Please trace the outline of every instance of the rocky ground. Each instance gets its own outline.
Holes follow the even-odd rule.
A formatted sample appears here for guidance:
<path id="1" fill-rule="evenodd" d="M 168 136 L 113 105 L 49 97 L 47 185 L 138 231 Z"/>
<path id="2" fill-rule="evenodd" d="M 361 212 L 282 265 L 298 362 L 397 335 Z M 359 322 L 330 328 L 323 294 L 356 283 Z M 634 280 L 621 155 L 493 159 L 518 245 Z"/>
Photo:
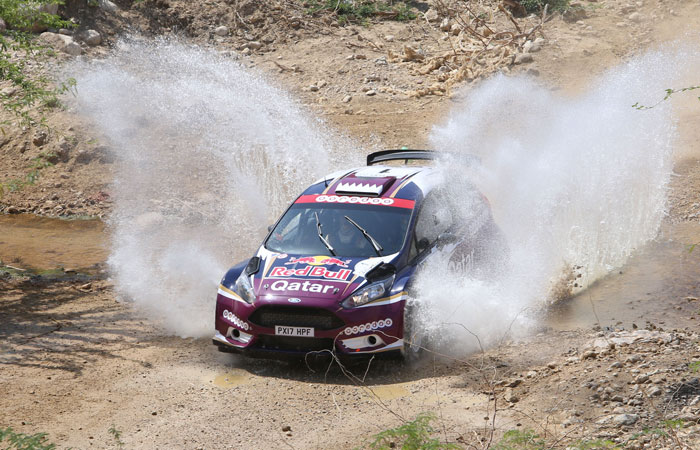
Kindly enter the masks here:
<path id="1" fill-rule="evenodd" d="M 548 328 L 525 341 L 508 343 L 459 361 L 429 356 L 419 368 L 406 369 L 393 362 L 375 362 L 365 376 L 365 367 L 350 368 L 356 379 L 335 368 L 261 362 L 219 355 L 207 340 L 187 340 L 164 335 L 124 304 L 116 302 L 112 286 L 100 272 L 34 275 L 4 267 L 0 273 L 0 424 L 25 433 L 46 432 L 60 447 L 135 448 L 171 447 L 176 448 L 351 448 L 366 445 L 370 435 L 411 420 L 422 411 L 434 412 L 435 437 L 470 448 L 485 448 L 499 441 L 509 429 L 512 439 L 543 441 L 548 448 L 693 448 L 700 448 L 700 407 L 698 303 L 689 284 L 689 297 L 659 297 L 665 323 L 638 324 L 641 328 L 558 331 Z M 380 21 L 368 25 L 339 26 L 331 12 L 311 14 L 299 1 L 188 2 L 183 0 L 107 1 L 94 2 L 69 1 L 61 12 L 81 24 L 76 31 L 49 30 L 41 39 L 57 48 L 57 56 L 34 70 L 50 73 L 71 58 L 104 58 L 121 34 L 138 32 L 148 37 L 173 35 L 222 52 L 264 72 L 332 126 L 364 142 L 389 147 L 426 145 L 427 133 L 453 103 L 455 89 L 472 85 L 497 71 L 528 74 L 572 94 L 586 87 L 592 75 L 612 66 L 637 51 L 661 45 L 700 27 L 700 5 L 693 1 L 667 0 L 662 2 L 582 1 L 565 16 L 513 18 L 492 2 L 479 2 L 473 14 L 452 2 L 414 2 L 419 18 L 408 22 Z M 36 158 L 47 158 L 53 165 L 43 169 L 35 184 L 5 194 L 0 200 L 0 213 L 28 212 L 49 216 L 108 216 L 112 200 L 110 188 L 115 151 L 69 108 L 44 110 L 50 130 L 8 125 L 0 136 L 0 183 L 23 178 Z M 669 224 L 696 222 L 700 210 L 697 130 L 698 109 L 688 108 L 679 119 L 682 142 L 672 184 Z M 483 47 L 481 37 L 499 37 L 491 47 Z M 8 85 L 0 85 L 3 94 L 13 95 Z M 122 431 L 117 440 L 109 428 Z"/>

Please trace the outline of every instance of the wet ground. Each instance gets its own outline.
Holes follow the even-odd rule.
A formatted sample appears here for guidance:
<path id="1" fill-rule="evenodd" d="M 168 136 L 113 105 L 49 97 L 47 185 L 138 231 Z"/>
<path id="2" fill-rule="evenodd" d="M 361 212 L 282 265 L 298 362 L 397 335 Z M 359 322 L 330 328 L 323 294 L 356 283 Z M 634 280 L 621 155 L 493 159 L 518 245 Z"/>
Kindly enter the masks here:
<path id="1" fill-rule="evenodd" d="M 595 326 L 606 327 L 643 327 L 647 321 L 663 324 L 670 308 L 678 308 L 679 300 L 691 304 L 700 294 L 700 280 L 696 277 L 700 270 L 700 250 L 690 246 L 700 241 L 700 223 L 685 222 L 678 224 L 665 224 L 657 239 L 637 251 L 627 264 L 574 297 L 559 304 L 551 311 L 546 321 L 547 325 L 557 330 L 570 330 Z M 108 235 L 104 223 L 98 220 L 72 220 L 54 219 L 23 214 L 19 215 L 0 215 L 0 260 L 4 265 L 24 270 L 43 271 L 61 268 L 67 271 L 93 268 L 105 262 L 108 255 Z"/>
<path id="2" fill-rule="evenodd" d="M 2 264 L 21 269 L 29 269 L 41 271 L 59 268 L 70 270 L 90 268 L 105 261 L 108 255 L 108 239 L 103 221 L 97 220 L 71 220 L 55 219 L 26 214 L 17 215 L 0 215 L 0 260 Z"/>

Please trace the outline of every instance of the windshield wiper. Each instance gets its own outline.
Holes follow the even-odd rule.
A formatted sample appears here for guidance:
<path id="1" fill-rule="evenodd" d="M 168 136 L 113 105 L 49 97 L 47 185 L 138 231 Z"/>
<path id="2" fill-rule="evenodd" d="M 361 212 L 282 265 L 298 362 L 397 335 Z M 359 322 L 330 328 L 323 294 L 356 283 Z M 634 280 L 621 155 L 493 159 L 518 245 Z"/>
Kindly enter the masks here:
<path id="1" fill-rule="evenodd" d="M 372 245 L 374 249 L 378 256 L 382 256 L 381 252 L 383 248 L 369 233 L 352 219 L 346 215 L 344 218 L 357 228 L 363 235 Z"/>
<path id="2" fill-rule="evenodd" d="M 317 212 L 314 212 L 315 218 L 316 219 L 317 231 L 318 236 L 324 245 L 326 246 L 333 256 L 337 256 L 333 248 L 326 238 L 323 237 L 322 232 L 322 226 L 319 219 L 318 214 Z"/>

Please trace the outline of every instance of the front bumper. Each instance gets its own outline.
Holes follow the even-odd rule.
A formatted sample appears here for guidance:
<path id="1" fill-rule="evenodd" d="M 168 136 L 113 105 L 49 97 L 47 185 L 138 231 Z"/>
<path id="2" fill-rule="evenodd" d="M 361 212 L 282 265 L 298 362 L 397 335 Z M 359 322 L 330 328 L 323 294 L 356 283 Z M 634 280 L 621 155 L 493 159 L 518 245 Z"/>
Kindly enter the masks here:
<path id="1" fill-rule="evenodd" d="M 358 308 L 347 309 L 334 305 L 332 309 L 301 304 L 294 306 L 280 302 L 257 302 L 252 305 L 244 301 L 234 293 L 220 290 L 217 298 L 214 343 L 221 351 L 245 354 L 256 357 L 270 357 L 301 356 L 311 353 L 333 353 L 338 356 L 364 356 L 401 350 L 403 346 L 403 316 L 406 297 L 403 292 L 387 298 L 381 299 Z M 314 337 L 279 336 L 275 334 L 275 325 L 309 327 L 314 328 Z M 268 315 L 261 315 L 260 310 L 264 310 Z M 290 311 L 294 314 L 284 314 Z"/>

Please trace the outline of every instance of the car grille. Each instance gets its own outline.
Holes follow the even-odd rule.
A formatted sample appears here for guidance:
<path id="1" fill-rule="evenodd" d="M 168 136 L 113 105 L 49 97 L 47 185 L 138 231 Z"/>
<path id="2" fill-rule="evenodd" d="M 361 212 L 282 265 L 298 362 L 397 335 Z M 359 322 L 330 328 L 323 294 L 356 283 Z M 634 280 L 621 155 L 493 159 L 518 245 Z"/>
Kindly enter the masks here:
<path id="1" fill-rule="evenodd" d="M 333 350 L 334 340 L 331 338 L 319 338 L 297 337 L 266 335 L 258 335 L 255 345 L 259 348 L 266 350 L 273 350 L 292 351 L 303 352 L 329 350 Z"/>
<path id="2" fill-rule="evenodd" d="M 265 327 L 273 327 L 277 325 L 285 326 L 308 327 L 321 330 L 329 330 L 339 328 L 345 325 L 343 321 L 330 311 L 320 308 L 295 307 L 277 306 L 263 306 L 253 313 L 248 320 L 254 324 Z"/>

